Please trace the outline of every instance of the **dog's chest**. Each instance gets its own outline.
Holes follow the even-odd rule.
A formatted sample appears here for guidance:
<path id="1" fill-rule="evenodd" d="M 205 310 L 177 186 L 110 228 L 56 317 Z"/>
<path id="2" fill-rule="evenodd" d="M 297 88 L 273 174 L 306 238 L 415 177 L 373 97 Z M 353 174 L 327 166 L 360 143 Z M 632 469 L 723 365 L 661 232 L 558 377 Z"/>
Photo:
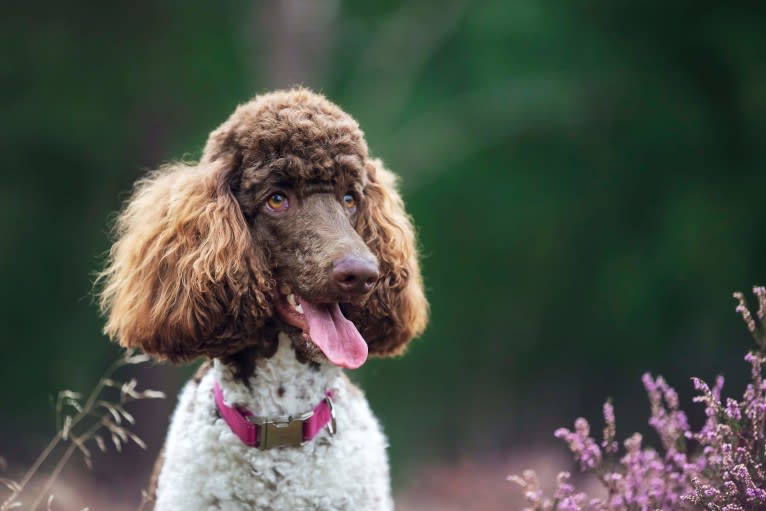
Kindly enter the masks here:
<path id="1" fill-rule="evenodd" d="M 334 367 L 311 370 L 304 364 L 293 367 L 288 346 L 283 341 L 272 362 L 256 369 L 256 376 L 249 389 L 230 384 L 226 368 L 218 364 L 197 384 L 190 382 L 182 392 L 166 443 L 165 462 L 159 479 L 157 511 L 210 509 L 231 510 L 260 509 L 392 509 L 385 438 L 363 395 Z M 218 415 L 212 395 L 213 382 L 217 379 L 221 383 L 227 403 L 245 404 L 255 415 L 270 417 L 298 414 L 311 408 L 331 389 L 334 396 L 337 425 L 336 435 L 324 429 L 311 441 L 300 447 L 278 447 L 264 451 L 245 445 Z"/>

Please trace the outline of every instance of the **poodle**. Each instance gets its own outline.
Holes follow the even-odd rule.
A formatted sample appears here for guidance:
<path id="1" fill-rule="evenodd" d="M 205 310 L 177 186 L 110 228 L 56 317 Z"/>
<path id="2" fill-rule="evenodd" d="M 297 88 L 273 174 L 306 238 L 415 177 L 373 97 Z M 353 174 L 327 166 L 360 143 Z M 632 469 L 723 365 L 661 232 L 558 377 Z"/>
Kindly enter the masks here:
<path id="1" fill-rule="evenodd" d="M 183 389 L 151 481 L 155 510 L 331 509 L 336 510 L 384 510 L 393 508 L 386 451 L 387 441 L 362 392 L 344 375 L 343 368 L 359 368 L 369 356 L 397 355 L 425 329 L 428 314 L 412 225 L 397 191 L 395 175 L 370 155 L 362 132 L 353 118 L 322 96 L 302 88 L 259 95 L 241 106 L 210 135 L 198 164 L 172 163 L 139 180 L 115 224 L 115 240 L 102 274 L 101 306 L 106 318 L 105 333 L 126 348 L 139 348 L 160 360 L 175 362 L 207 359 Z"/>

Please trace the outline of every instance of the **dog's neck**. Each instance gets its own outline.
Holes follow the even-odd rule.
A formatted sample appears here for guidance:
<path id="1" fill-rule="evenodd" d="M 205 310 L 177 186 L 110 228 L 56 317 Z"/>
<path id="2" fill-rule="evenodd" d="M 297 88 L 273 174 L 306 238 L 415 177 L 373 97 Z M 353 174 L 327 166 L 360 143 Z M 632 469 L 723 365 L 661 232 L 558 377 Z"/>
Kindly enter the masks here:
<path id="1" fill-rule="evenodd" d="M 214 375 L 223 390 L 224 398 L 228 405 L 244 407 L 252 412 L 256 417 L 269 418 L 302 414 L 313 409 L 333 386 L 342 373 L 340 368 L 329 363 L 318 364 L 302 362 L 297 359 L 292 343 L 286 334 L 279 333 L 277 351 L 270 358 L 259 358 L 255 361 L 253 373 L 244 381 L 237 373 L 237 368 L 218 359 L 214 360 Z"/>

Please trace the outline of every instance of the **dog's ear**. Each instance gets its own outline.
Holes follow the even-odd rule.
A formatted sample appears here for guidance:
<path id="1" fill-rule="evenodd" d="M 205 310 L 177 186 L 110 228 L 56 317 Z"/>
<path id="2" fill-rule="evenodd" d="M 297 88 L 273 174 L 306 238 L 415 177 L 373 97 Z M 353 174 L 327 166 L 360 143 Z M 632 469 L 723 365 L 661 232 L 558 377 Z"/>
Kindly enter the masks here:
<path id="1" fill-rule="evenodd" d="M 402 352 L 409 341 L 423 332 L 428 321 L 428 304 L 425 297 L 418 259 L 415 234 L 411 220 L 405 211 L 403 202 L 396 188 L 396 176 L 384 167 L 380 160 L 374 159 L 366 163 L 368 182 L 364 190 L 364 197 L 356 228 L 379 262 L 380 278 L 365 306 L 364 311 L 356 320 L 369 346 L 369 352 L 374 355 L 394 355 Z"/>
<path id="2" fill-rule="evenodd" d="M 137 182 L 133 194 L 115 223 L 116 240 L 111 249 L 106 268 L 98 277 L 101 283 L 100 302 L 102 310 L 108 317 L 104 332 L 125 347 L 137 347 L 158 358 L 174 361 L 189 360 L 201 355 L 220 356 L 239 350 L 252 341 L 254 333 L 271 313 L 271 306 L 267 296 L 273 282 L 267 270 L 264 255 L 253 242 L 240 208 L 233 195 L 231 182 L 238 171 L 235 157 L 219 154 L 216 160 L 208 159 L 197 165 L 173 164 L 163 167 Z"/>

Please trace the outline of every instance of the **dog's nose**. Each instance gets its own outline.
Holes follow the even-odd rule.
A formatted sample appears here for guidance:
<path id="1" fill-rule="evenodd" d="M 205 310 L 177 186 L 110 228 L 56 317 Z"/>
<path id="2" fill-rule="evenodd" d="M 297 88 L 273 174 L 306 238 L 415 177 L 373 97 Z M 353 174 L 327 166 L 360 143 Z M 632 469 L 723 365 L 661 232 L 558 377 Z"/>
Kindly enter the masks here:
<path id="1" fill-rule="evenodd" d="M 356 257 L 344 257 L 335 262 L 332 272 L 333 279 L 338 289 L 343 293 L 358 294 L 362 294 L 370 291 L 379 277 L 378 267 L 376 263 L 368 260 Z"/>

